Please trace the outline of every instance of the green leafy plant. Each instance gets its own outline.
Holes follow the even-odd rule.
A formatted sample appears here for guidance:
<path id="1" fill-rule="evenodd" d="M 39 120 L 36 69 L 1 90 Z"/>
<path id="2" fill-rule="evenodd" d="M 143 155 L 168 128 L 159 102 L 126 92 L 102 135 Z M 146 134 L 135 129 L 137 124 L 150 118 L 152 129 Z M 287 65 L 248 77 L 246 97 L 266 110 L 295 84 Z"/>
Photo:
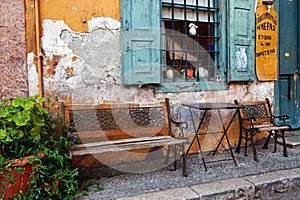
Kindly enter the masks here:
<path id="1" fill-rule="evenodd" d="M 21 191 L 10 198 L 19 199 L 74 199 L 76 191 L 78 187 L 78 179 L 77 181 L 78 170 L 70 168 L 71 157 L 69 155 L 69 149 L 71 144 L 71 140 L 63 128 L 62 118 L 60 114 L 55 115 L 50 111 L 52 106 L 46 107 L 42 107 L 43 103 L 46 103 L 44 98 L 36 96 L 25 98 L 17 98 L 11 101 L 7 99 L 5 100 L 0 100 L 0 190 L 17 182 L 16 177 L 16 171 L 20 174 L 24 173 L 23 168 L 25 164 L 14 166 L 17 162 L 25 160 L 26 156 L 31 156 L 26 163 L 32 164 L 32 171 L 29 172 L 29 178 L 26 191 Z M 4 198 L 5 192 L 0 191 L 0 199 Z M 46 102 L 50 105 L 50 99 Z"/>

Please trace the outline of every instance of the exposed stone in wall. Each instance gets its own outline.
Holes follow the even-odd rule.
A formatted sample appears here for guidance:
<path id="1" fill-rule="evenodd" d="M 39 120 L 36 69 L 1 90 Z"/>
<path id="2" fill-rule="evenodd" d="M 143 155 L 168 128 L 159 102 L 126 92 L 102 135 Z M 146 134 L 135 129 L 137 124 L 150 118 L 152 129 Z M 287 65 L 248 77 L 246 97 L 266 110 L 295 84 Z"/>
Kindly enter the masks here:
<path id="1" fill-rule="evenodd" d="M 71 101 L 74 103 L 99 103 L 105 101 L 125 102 L 140 101 L 156 101 L 153 95 L 153 91 L 140 88 L 128 88 L 121 85 L 121 70 L 120 33 L 120 22 L 109 18 L 100 17 L 92 19 L 89 23 L 89 32 L 81 33 L 72 31 L 63 21 L 53 20 L 43 20 L 43 26 L 42 47 L 44 55 L 43 60 L 43 81 L 45 93 L 53 96 L 57 96 L 65 101 Z M 37 93 L 36 71 L 34 72 L 35 66 L 33 58 L 28 54 L 29 72 L 30 94 Z"/>
<path id="2" fill-rule="evenodd" d="M 25 27 L 24 10 L 24 6 L 23 1 L 17 0 L 2 0 L 0 7 L 0 99 L 11 98 L 15 98 L 19 96 L 28 96 L 28 86 L 26 64 L 25 41 Z"/>

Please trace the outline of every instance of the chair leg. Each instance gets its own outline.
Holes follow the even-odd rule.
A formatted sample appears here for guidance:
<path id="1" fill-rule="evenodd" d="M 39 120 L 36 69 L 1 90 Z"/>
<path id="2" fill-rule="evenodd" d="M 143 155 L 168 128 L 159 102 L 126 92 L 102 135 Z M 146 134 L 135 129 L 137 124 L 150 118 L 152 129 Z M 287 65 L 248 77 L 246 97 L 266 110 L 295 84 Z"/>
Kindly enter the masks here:
<path id="1" fill-rule="evenodd" d="M 286 143 L 284 134 L 284 130 L 283 129 L 282 133 L 281 137 L 282 135 L 283 149 L 283 155 L 286 157 L 288 157 Z"/>
<path id="2" fill-rule="evenodd" d="M 272 133 L 270 130 L 267 138 L 267 139 L 264 144 L 263 147 L 264 149 L 268 149 L 268 146 Z"/>
<path id="3" fill-rule="evenodd" d="M 278 131 L 275 131 L 274 136 L 275 134 L 275 138 L 273 139 L 275 139 L 274 144 L 274 149 L 273 153 L 275 153 L 277 150 L 277 143 L 278 135 Z"/>
<path id="4" fill-rule="evenodd" d="M 248 132 L 246 132 L 245 135 L 245 150 L 244 155 L 247 156 L 248 156 L 247 151 L 248 140 L 249 140 L 248 136 Z"/>
<path id="5" fill-rule="evenodd" d="M 258 162 L 256 149 L 253 137 L 251 137 L 251 140 L 253 148 L 253 156 L 255 161 Z"/>

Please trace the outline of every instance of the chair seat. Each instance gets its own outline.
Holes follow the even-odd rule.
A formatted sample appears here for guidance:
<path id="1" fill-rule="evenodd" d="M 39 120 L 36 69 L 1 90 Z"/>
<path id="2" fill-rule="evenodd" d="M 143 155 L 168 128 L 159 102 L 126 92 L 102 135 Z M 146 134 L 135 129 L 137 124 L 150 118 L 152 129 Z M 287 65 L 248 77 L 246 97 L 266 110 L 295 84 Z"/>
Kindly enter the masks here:
<path id="1" fill-rule="evenodd" d="M 260 131 L 264 131 L 279 130 L 288 130 L 291 128 L 288 126 L 268 126 L 267 127 L 263 127 L 259 128 Z"/>
<path id="2" fill-rule="evenodd" d="M 262 124 L 260 125 L 255 125 L 252 127 L 248 126 L 243 128 L 248 129 L 257 129 L 259 131 L 264 131 L 279 130 L 289 130 L 290 128 L 290 126 L 278 126 L 271 124 L 266 124 L 268 125 Z M 300 130 L 300 125 L 299 128 Z"/>

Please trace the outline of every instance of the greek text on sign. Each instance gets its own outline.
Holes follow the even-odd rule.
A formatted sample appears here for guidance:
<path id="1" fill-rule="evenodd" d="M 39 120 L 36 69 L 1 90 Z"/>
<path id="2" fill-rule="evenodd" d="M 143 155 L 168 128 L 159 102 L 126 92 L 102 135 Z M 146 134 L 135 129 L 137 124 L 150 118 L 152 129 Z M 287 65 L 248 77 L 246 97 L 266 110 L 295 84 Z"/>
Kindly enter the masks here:
<path id="1" fill-rule="evenodd" d="M 277 76 L 277 51 L 278 29 L 278 19 L 277 12 L 272 8 L 268 13 L 267 7 L 262 5 L 257 9 L 256 16 L 256 70 L 257 76 L 259 81 L 265 81 L 276 80 Z"/>

